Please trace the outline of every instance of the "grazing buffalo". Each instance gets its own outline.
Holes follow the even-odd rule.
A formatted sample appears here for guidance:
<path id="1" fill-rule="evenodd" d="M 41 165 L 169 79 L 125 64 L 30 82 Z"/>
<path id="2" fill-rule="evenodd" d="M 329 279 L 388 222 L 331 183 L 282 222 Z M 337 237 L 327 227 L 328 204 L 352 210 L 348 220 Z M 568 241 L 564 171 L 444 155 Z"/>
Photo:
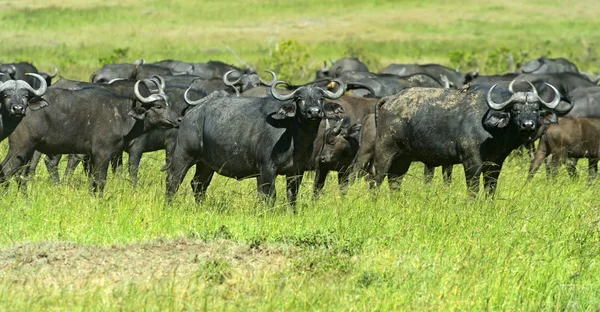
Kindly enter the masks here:
<path id="1" fill-rule="evenodd" d="M 102 193 L 105 183 L 109 163 L 114 154 L 122 152 L 128 141 L 157 126 L 166 127 L 178 126 L 178 117 L 170 109 L 165 94 L 153 94 L 147 97 L 141 96 L 139 88 L 140 80 L 134 86 L 135 99 L 119 96 L 112 92 L 102 88 L 84 88 L 80 90 L 70 90 L 50 87 L 45 94 L 37 99 L 37 103 L 47 103 L 47 108 L 40 110 L 32 111 L 26 115 L 9 138 L 9 151 L 2 163 L 3 175 L 0 182 L 4 182 L 24 166 L 28 164 L 36 150 L 48 155 L 65 154 L 85 154 L 91 156 L 92 190 Z"/>
<path id="2" fill-rule="evenodd" d="M 313 148 L 313 153 L 311 157 L 312 162 L 309 167 L 316 171 L 313 194 L 317 198 L 324 185 L 327 176 L 330 171 L 338 171 L 338 182 L 341 192 L 344 193 L 349 180 L 349 176 L 351 172 L 352 164 L 359 147 L 358 142 L 358 138 L 361 126 L 360 123 L 366 116 L 373 113 L 378 99 L 373 99 L 350 96 L 344 96 L 339 99 L 327 101 L 325 104 L 333 103 L 339 105 L 343 111 L 341 119 L 335 120 L 324 119 L 321 123 Z M 331 109 L 326 109 L 326 111 L 331 111 Z"/>
<path id="3" fill-rule="evenodd" d="M 537 59 L 529 61 L 522 65 L 517 71 L 519 73 L 536 74 L 559 73 L 563 72 L 580 73 L 576 65 L 568 60 L 564 58 L 549 58 L 541 57 Z"/>
<path id="4" fill-rule="evenodd" d="M 588 162 L 589 180 L 595 179 L 597 172 L 597 165 L 600 158 L 600 118 L 576 118 L 559 118 L 558 124 L 553 124 L 548 126 L 544 133 L 540 138 L 538 147 L 535 153 L 534 159 L 530 167 L 528 180 L 532 179 L 544 159 L 550 157 L 546 163 L 549 177 L 555 175 L 560 164 L 566 164 L 568 172 L 574 179 L 577 175 L 576 162 L 568 161 L 568 158 L 588 158 Z"/>
<path id="5" fill-rule="evenodd" d="M 379 71 L 382 73 L 403 76 L 421 73 L 425 73 L 435 77 L 445 76 L 449 80 L 451 88 L 460 88 L 468 82 L 479 76 L 479 71 L 467 73 L 463 73 L 444 66 L 437 64 L 392 64 Z"/>
<path id="6" fill-rule="evenodd" d="M 192 180 L 192 187 L 197 201 L 201 200 L 215 172 L 238 179 L 256 177 L 259 194 L 265 196 L 271 204 L 275 198 L 275 179 L 277 175 L 287 175 L 287 194 L 290 205 L 294 207 L 301 180 L 307 165 L 318 130 L 319 124 L 324 115 L 323 100 L 340 98 L 344 91 L 344 84 L 339 82 L 340 86 L 335 93 L 317 87 L 301 87 L 286 95 L 279 94 L 276 89 L 277 85 L 284 82 L 278 82 L 271 87 L 272 96 L 259 98 L 245 97 L 216 97 L 191 110 L 182 121 L 175 150 L 167 178 L 167 199 L 171 200 L 190 167 L 196 164 L 196 171 Z"/>
<path id="7" fill-rule="evenodd" d="M 37 110 L 47 105 L 46 103 L 41 103 L 34 100 L 44 95 L 47 89 L 47 85 L 45 79 L 38 74 L 30 73 L 26 73 L 27 76 L 31 76 L 38 80 L 40 87 L 36 90 L 28 83 L 22 80 L 9 80 L 5 82 L 0 82 L 0 142 L 8 137 L 15 129 L 29 110 Z M 0 73 L 0 77 L 4 76 Z"/>
<path id="8" fill-rule="evenodd" d="M 530 92 L 512 92 L 513 81 L 509 86 L 508 90 L 477 86 L 461 90 L 418 88 L 407 89 L 394 96 L 383 98 L 376 106 L 376 121 L 377 127 L 374 165 L 375 181 L 379 186 L 384 178 L 388 177 L 391 188 L 398 188 L 402 177 L 407 172 L 412 161 L 420 161 L 429 166 L 463 164 L 468 187 L 472 195 L 478 194 L 480 174 L 483 174 L 485 187 L 489 195 L 495 192 L 498 177 L 504 161 L 510 152 L 524 143 L 534 139 L 538 129 L 543 122 L 551 122 L 557 120 L 555 110 L 560 101 L 560 93 L 552 86 L 555 93 L 554 99 L 549 103 L 539 98 L 535 88 Z"/>
<path id="9" fill-rule="evenodd" d="M 25 62 L 19 62 L 21 63 L 16 63 L 0 64 L 0 74 L 5 74 L 0 76 L 0 83 L 9 80 L 22 80 L 28 83 L 31 87 L 35 88 L 39 88 L 41 85 L 38 79 L 37 79 L 32 76 L 26 74 L 31 73 L 39 74 L 46 81 L 46 85 L 49 86 L 52 84 L 52 79 L 58 74 L 58 69 L 54 66 L 54 73 L 50 74 L 37 71 L 39 70 L 35 66 L 29 63 Z"/>
<path id="10" fill-rule="evenodd" d="M 340 77 L 343 73 L 347 71 L 364 72 L 369 72 L 368 66 L 361 61 L 357 58 L 343 58 L 334 62 L 330 60 L 331 64 L 331 67 L 327 66 L 325 61 L 324 67 L 316 72 L 316 79 L 327 78 L 336 78 Z"/>

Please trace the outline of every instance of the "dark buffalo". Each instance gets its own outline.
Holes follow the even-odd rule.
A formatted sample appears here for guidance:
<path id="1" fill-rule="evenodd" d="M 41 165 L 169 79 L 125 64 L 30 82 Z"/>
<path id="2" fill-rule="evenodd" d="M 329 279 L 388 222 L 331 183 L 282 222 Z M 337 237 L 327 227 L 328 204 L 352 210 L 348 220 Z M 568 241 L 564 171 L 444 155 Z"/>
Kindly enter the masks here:
<path id="1" fill-rule="evenodd" d="M 362 176 L 367 175 L 372 188 L 373 186 L 373 163 L 375 155 L 376 131 L 375 114 L 368 114 L 363 120 L 361 130 L 359 137 L 359 148 L 353 161 L 352 166 L 352 172 L 354 176 Z M 451 178 L 453 167 L 452 165 L 444 165 L 442 168 L 443 181 L 447 185 L 451 183 Z M 430 166 L 424 165 L 424 179 L 425 183 L 431 183 L 435 173 L 435 166 Z"/>
<path id="2" fill-rule="evenodd" d="M 578 88 L 585 87 L 591 87 L 596 86 L 593 82 L 589 81 L 586 77 L 577 73 L 565 72 L 560 73 L 536 74 L 521 74 L 514 79 L 521 81 L 529 81 L 536 87 L 539 94 L 542 99 L 549 100 L 553 97 L 554 91 L 546 85 L 549 84 L 556 87 L 560 93 L 562 101 L 570 101 L 567 95 L 571 92 Z"/>
<path id="3" fill-rule="evenodd" d="M 37 101 L 49 104 L 42 110 L 32 111 L 26 115 L 9 138 L 9 151 L 2 164 L 3 175 L 2 181 L 9 178 L 30 161 L 33 154 L 36 150 L 48 155 L 65 154 L 86 154 L 91 156 L 91 170 L 93 177 L 92 190 L 102 193 L 109 163 L 115 153 L 121 153 L 129 140 L 157 126 L 172 127 L 177 125 L 179 116 L 175 115 L 169 108 L 166 96 L 162 94 L 155 94 L 145 97 L 140 94 L 138 81 L 133 89 L 137 100 L 119 96 L 102 88 L 86 88 L 79 90 L 69 90 L 57 88 L 50 89 Z"/>
<path id="4" fill-rule="evenodd" d="M 405 76 L 401 76 L 385 74 L 379 74 L 378 76 L 371 78 L 363 78 L 356 81 L 348 82 L 347 90 L 364 89 L 364 91 L 353 91 L 351 95 L 360 96 L 370 96 L 379 98 L 395 94 L 407 88 L 418 87 L 431 87 L 448 88 L 450 84 L 445 84 L 440 81 L 444 79 L 442 77 L 438 80 L 428 74 L 416 74 Z"/>
<path id="5" fill-rule="evenodd" d="M 242 69 L 235 66 L 224 63 L 220 61 L 209 61 L 205 63 L 196 63 L 171 60 L 164 60 L 151 64 L 154 65 L 164 67 L 176 72 L 185 72 L 205 80 L 216 78 L 222 78 L 228 71 L 234 71 L 232 78 L 234 79 L 238 78 L 240 74 L 251 74 L 255 71 L 251 69 Z"/>
<path id="6" fill-rule="evenodd" d="M 272 81 L 268 82 L 259 77 L 256 73 L 247 74 L 242 72 L 242 74 L 238 73 L 239 78 L 234 81 L 230 81 L 228 77 L 236 71 L 230 70 L 223 76 L 223 80 L 224 84 L 233 88 L 238 96 L 242 93 L 258 87 L 263 87 L 263 92 L 270 89 L 270 88 L 277 80 L 276 74 L 272 71 L 268 70 L 264 71 L 272 75 Z"/>
<path id="7" fill-rule="evenodd" d="M 451 88 L 460 88 L 468 82 L 479 76 L 479 71 L 467 73 L 463 73 L 453 69 L 437 64 L 392 64 L 379 71 L 382 73 L 403 76 L 421 73 L 425 73 L 435 77 L 445 76 L 449 80 Z"/>
<path id="8" fill-rule="evenodd" d="M 331 67 L 327 66 L 326 61 L 323 68 L 317 71 L 316 75 L 316 79 L 327 78 L 338 78 L 343 73 L 347 71 L 364 72 L 369 72 L 368 66 L 361 61 L 357 58 L 343 58 L 334 62 L 330 60 L 331 64 Z"/>
<path id="9" fill-rule="evenodd" d="M 498 83 L 503 82 L 509 83 L 517 78 L 521 74 L 515 73 L 508 73 L 501 75 L 479 75 L 475 77 L 469 76 L 467 78 L 466 84 L 473 85 L 482 85 L 491 86 Z M 469 78 L 473 78 L 470 81 Z"/>
<path id="10" fill-rule="evenodd" d="M 1 103 L 0 110 L 0 142 L 8 137 L 15 129 L 29 110 L 37 110 L 47 105 L 47 104 L 34 101 L 38 98 L 44 95 L 47 89 L 46 81 L 40 75 L 32 73 L 28 73 L 25 75 L 33 77 L 38 80 L 40 87 L 36 90 L 29 84 L 22 80 L 9 80 L 5 82 L 0 82 L 0 99 Z M 0 78 L 4 75 L 0 73 Z"/>
<path id="11" fill-rule="evenodd" d="M 38 70 L 33 64 L 25 62 L 19 62 L 21 63 L 16 63 L 0 64 L 0 73 L 5 74 L 2 76 L 0 76 L 0 82 L 11 80 L 22 80 L 26 82 L 34 88 L 39 88 L 40 84 L 39 80 L 31 76 L 27 75 L 27 73 L 35 73 L 41 75 L 46 82 L 46 85 L 49 86 L 52 84 L 52 79 L 58 74 L 58 69 L 54 66 L 54 72 L 55 73 L 51 74 L 40 72 Z"/>
<path id="12" fill-rule="evenodd" d="M 182 74 L 190 74 L 187 72 L 177 72 L 165 67 L 149 64 L 142 64 L 138 65 L 134 64 L 109 64 L 104 66 L 99 70 L 92 74 L 90 78 L 90 82 L 97 83 L 108 83 L 116 79 L 129 79 L 133 80 L 150 79 L 153 75 L 166 76 Z"/>
<path id="13" fill-rule="evenodd" d="M 517 71 L 518 73 L 537 74 L 558 73 L 567 72 L 576 73 L 580 73 L 576 65 L 568 60 L 564 58 L 551 58 L 541 57 L 537 59 L 527 62 L 520 67 Z"/>
<path id="14" fill-rule="evenodd" d="M 340 190 L 343 194 L 347 186 L 351 171 L 352 163 L 359 148 L 358 139 L 362 120 L 368 115 L 373 113 L 378 100 L 351 96 L 344 96 L 336 100 L 329 100 L 324 104 L 333 103 L 339 105 L 343 111 L 341 119 L 334 120 L 324 119 L 321 123 L 313 148 L 313 153 L 311 157 L 312 162 L 309 167 L 315 170 L 316 174 L 314 184 L 314 197 L 318 196 L 324 185 L 327 176 L 330 171 L 337 171 Z M 326 109 L 326 111 L 331 111 L 331 109 Z"/>
<path id="15" fill-rule="evenodd" d="M 538 147 L 536 151 L 534 159 L 530 167 L 528 180 L 532 179 L 544 159 L 549 159 L 546 163 L 549 176 L 555 175 L 558 168 L 563 163 L 567 165 L 567 169 L 571 177 L 577 177 L 576 162 L 569 161 L 569 158 L 588 158 L 588 163 L 589 179 L 591 180 L 595 178 L 597 174 L 598 159 L 600 159 L 600 118 L 580 118 L 559 118 L 558 124 L 549 125 L 540 139 Z"/>
<path id="16" fill-rule="evenodd" d="M 320 88 L 302 87 L 287 95 L 279 94 L 275 88 L 281 81 L 272 86 L 272 96 L 259 98 L 245 97 L 217 97 L 191 110 L 182 121 L 176 146 L 167 179 L 167 196 L 169 200 L 173 197 L 189 168 L 196 163 L 196 171 L 192 180 L 192 186 L 196 200 L 200 201 L 208 186 L 215 171 L 223 175 L 239 179 L 256 177 L 259 194 L 265 196 L 271 204 L 275 197 L 275 179 L 277 175 L 287 175 L 287 194 L 290 205 L 294 208 L 298 190 L 317 134 L 320 121 L 324 117 L 323 106 L 323 98 L 335 99 L 340 97 L 345 90 L 342 82 L 336 94 Z"/>
<path id="17" fill-rule="evenodd" d="M 468 188 L 474 196 L 478 193 L 480 175 L 484 175 L 484 183 L 488 194 L 494 194 L 498 177 L 504 161 L 511 151 L 534 138 L 542 122 L 555 122 L 556 118 L 555 110 L 560 101 L 560 94 L 554 87 L 550 86 L 555 92 L 554 99 L 549 103 L 541 100 L 534 87 L 531 92 L 512 92 L 512 82 L 508 90 L 476 86 L 461 90 L 418 88 L 407 89 L 396 95 L 383 99 L 377 104 L 376 115 L 377 128 L 374 165 L 375 181 L 379 186 L 386 175 L 389 180 L 391 188 L 398 188 L 402 177 L 407 172 L 412 161 L 420 161 L 429 166 L 451 165 L 461 163 L 464 168 Z"/>

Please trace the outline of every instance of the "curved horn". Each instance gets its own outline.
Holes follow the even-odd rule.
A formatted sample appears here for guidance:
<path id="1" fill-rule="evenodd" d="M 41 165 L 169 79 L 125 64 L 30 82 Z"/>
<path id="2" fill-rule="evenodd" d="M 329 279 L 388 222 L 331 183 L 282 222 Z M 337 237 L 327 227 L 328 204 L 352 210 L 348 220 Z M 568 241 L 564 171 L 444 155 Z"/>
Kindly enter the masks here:
<path id="1" fill-rule="evenodd" d="M 134 88 L 134 93 L 136 97 L 140 102 L 145 103 L 150 103 L 158 100 L 162 98 L 162 93 L 158 94 L 153 94 L 148 97 L 144 97 L 140 94 L 139 89 L 139 85 L 141 81 L 142 80 L 138 80 L 135 85 Z"/>
<path id="2" fill-rule="evenodd" d="M 514 93 L 513 88 L 513 86 L 516 81 L 516 79 L 513 79 L 510 83 L 508 87 L 508 90 L 512 93 Z"/>
<path id="3" fill-rule="evenodd" d="M 286 95 L 279 94 L 276 89 L 277 85 L 282 84 L 286 84 L 286 82 L 282 81 L 278 81 L 272 85 L 270 89 L 271 91 L 272 96 L 276 99 L 281 101 L 285 101 L 290 99 L 294 97 L 296 92 L 302 88 L 304 87 L 302 87 L 297 89 L 291 93 Z"/>
<path id="4" fill-rule="evenodd" d="M 259 77 L 260 82 L 265 85 L 268 86 L 272 86 L 277 80 L 276 74 L 273 71 L 269 70 L 265 70 L 265 72 L 270 73 L 272 76 L 272 80 L 270 82 L 266 82 Z"/>
<path id="5" fill-rule="evenodd" d="M 166 88 L 165 80 L 160 76 L 158 75 L 153 75 L 152 78 L 154 78 L 158 80 L 159 84 L 157 84 L 157 85 L 159 89 L 159 93 L 164 93 L 164 89 Z"/>
<path id="6" fill-rule="evenodd" d="M 555 93 L 555 97 L 553 101 L 549 103 L 544 101 L 538 96 L 539 101 L 544 105 L 549 108 L 551 109 L 555 109 L 557 107 L 560 102 L 560 92 L 552 85 L 548 83 L 545 83 L 545 85 L 550 86 L 548 87 L 552 88 Z M 536 94 L 537 96 L 537 91 Z"/>
<path id="7" fill-rule="evenodd" d="M 45 79 L 41 76 L 39 74 L 33 73 L 25 73 L 25 75 L 34 77 L 40 81 L 40 87 L 36 90 L 34 90 L 31 86 L 27 85 L 29 87 L 26 87 L 28 90 L 37 96 L 40 97 L 44 95 L 46 91 L 47 87 L 47 83 Z"/>
<path id="8" fill-rule="evenodd" d="M 490 89 L 487 94 L 486 101 L 486 102 L 490 108 L 497 111 L 501 110 L 513 101 L 513 96 L 508 100 L 502 103 L 494 103 L 491 97 L 492 90 L 499 84 L 495 83 Z"/>
<path id="9" fill-rule="evenodd" d="M 107 84 L 111 84 L 117 81 L 127 80 L 129 79 L 123 78 L 115 78 L 107 82 Z"/>
<path id="10" fill-rule="evenodd" d="M 324 89 L 319 88 L 323 91 L 323 93 L 325 98 L 332 99 L 337 99 L 341 97 L 344 94 L 345 90 L 345 85 L 342 81 L 338 79 L 335 79 L 331 81 L 337 83 L 339 87 L 338 88 L 337 92 L 334 93 Z"/>
<path id="11" fill-rule="evenodd" d="M 52 75 L 48 74 L 48 77 L 53 78 L 55 78 L 56 77 L 58 73 L 58 69 L 56 65 L 54 63 L 53 65 L 54 69 L 54 73 Z"/>
<path id="12" fill-rule="evenodd" d="M 334 62 L 330 57 L 329 60 L 332 66 L 333 64 L 334 66 Z"/>
<path id="13" fill-rule="evenodd" d="M 461 64 L 458 64 L 456 68 L 455 67 L 455 72 L 459 72 L 460 66 L 461 68 Z"/>
<path id="14" fill-rule="evenodd" d="M 190 105 L 194 106 L 197 105 L 202 102 L 204 98 L 199 99 L 194 101 L 189 99 L 188 96 L 188 91 L 192 89 L 191 85 L 190 87 L 188 87 L 184 93 L 184 99 L 187 104 Z"/>
<path id="15" fill-rule="evenodd" d="M 240 76 L 236 81 L 232 82 L 231 83 L 228 79 L 229 74 L 236 71 L 237 70 L 230 70 L 226 72 L 223 77 L 223 81 L 225 85 L 232 87 L 236 84 L 241 80 L 241 74 Z"/>
<path id="16" fill-rule="evenodd" d="M 377 97 L 375 90 L 372 87 L 362 83 L 358 82 L 348 82 L 347 89 L 348 90 L 361 89 L 366 89 L 373 97 Z"/>
<path id="17" fill-rule="evenodd" d="M 340 133 L 343 123 L 343 121 L 345 120 L 341 119 L 339 120 L 338 120 L 333 130 L 332 129 L 332 133 L 337 135 L 338 134 Z"/>

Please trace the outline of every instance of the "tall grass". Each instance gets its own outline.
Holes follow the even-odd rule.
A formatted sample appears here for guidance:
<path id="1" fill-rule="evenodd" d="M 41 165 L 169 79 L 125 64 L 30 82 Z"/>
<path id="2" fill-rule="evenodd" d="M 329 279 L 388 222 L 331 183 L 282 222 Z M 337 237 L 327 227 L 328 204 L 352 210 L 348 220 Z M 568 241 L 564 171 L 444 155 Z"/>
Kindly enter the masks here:
<path id="1" fill-rule="evenodd" d="M 221 177 L 214 178 L 204 203 L 195 205 L 187 177 L 172 206 L 164 206 L 163 152 L 144 155 L 139 186 L 133 190 L 124 171 L 110 174 L 104 199 L 91 195 L 82 173 L 58 185 L 52 184 L 42 167 L 23 195 L 12 182 L 0 198 L 0 307 L 4 310 L 400 310 L 594 310 L 599 306 L 600 273 L 597 264 L 600 250 L 598 184 L 570 180 L 563 170 L 556 180 L 547 180 L 542 171 L 526 185 L 527 157 L 515 155 L 505 163 L 495 199 L 469 199 L 461 168 L 457 166 L 451 186 L 442 185 L 439 171 L 433 184 L 423 184 L 422 165 L 414 163 L 399 192 L 390 192 L 386 185 L 374 192 L 362 181 L 352 186 L 346 196 L 341 196 L 331 176 L 319 201 L 311 200 L 312 173 L 305 174 L 296 215 L 287 214 L 284 179 L 278 179 L 276 206 L 267 207 L 257 200 L 254 180 L 237 181 Z M 459 4 L 436 1 L 202 1 L 57 1 L 27 1 L 0 3 L 0 58 L 3 62 L 29 60 L 48 72 L 56 63 L 64 76 L 86 80 L 105 58 L 114 56 L 126 62 L 143 57 L 150 61 L 170 58 L 194 61 L 218 59 L 237 64 L 242 62 L 227 50 L 228 46 L 249 64 L 267 64 L 278 42 L 292 38 L 309 51 L 306 67 L 317 68 L 325 60 L 353 52 L 381 66 L 391 62 L 438 62 L 448 65 L 479 66 L 489 74 L 505 69 L 499 60 L 510 52 L 523 59 L 545 55 L 570 57 L 582 70 L 599 70 L 596 49 L 599 7 L 595 1 L 464 1 Z M 4 142 L 0 154 L 7 154 Z"/>

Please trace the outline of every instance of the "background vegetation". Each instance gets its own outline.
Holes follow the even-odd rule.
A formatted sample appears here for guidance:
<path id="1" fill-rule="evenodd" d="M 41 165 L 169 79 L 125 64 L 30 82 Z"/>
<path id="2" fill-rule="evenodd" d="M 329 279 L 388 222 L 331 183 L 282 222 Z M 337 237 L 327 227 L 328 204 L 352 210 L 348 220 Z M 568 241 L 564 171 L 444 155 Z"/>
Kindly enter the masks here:
<path id="1" fill-rule="evenodd" d="M 524 184 L 529 158 L 515 154 L 502 171 L 496 200 L 468 199 L 461 167 L 456 167 L 452 186 L 444 187 L 438 174 L 433 184 L 423 184 L 421 164 L 414 164 L 400 191 L 392 193 L 385 187 L 370 193 L 365 182 L 355 184 L 344 198 L 339 195 L 333 178 L 328 181 L 324 195 L 316 202 L 311 200 L 312 173 L 305 176 L 297 215 L 287 215 L 283 180 L 279 181 L 277 205 L 271 209 L 256 200 L 254 180 L 237 181 L 220 177 L 213 180 L 205 204 L 195 205 L 187 179 L 172 207 L 164 207 L 163 153 L 153 153 L 143 156 L 140 184 L 134 191 L 123 171 L 110 176 L 103 200 L 90 195 L 82 174 L 55 186 L 41 167 L 24 196 L 12 183 L 0 198 L 0 310 L 257 310 L 592 310 L 600 306 L 600 270 L 598 266 L 600 243 L 598 185 L 584 180 L 570 181 L 564 172 L 555 180 L 547 180 L 542 172 L 529 184 Z M 359 55 L 374 71 L 392 62 L 433 62 L 491 73 L 513 70 L 522 61 L 542 56 L 567 57 L 585 71 L 600 71 L 597 50 L 600 5 L 595 1 L 434 1 L 256 1 L 134 1 L 130 0 L 50 1 L 0 1 L 0 62 L 30 61 L 49 72 L 55 63 L 65 77 L 85 80 L 103 64 L 144 58 L 149 61 L 172 59 L 191 61 L 221 60 L 231 63 L 279 70 L 284 78 L 305 82 L 325 60 Z M 2 144 L 0 154 L 6 155 L 6 142 Z"/>

